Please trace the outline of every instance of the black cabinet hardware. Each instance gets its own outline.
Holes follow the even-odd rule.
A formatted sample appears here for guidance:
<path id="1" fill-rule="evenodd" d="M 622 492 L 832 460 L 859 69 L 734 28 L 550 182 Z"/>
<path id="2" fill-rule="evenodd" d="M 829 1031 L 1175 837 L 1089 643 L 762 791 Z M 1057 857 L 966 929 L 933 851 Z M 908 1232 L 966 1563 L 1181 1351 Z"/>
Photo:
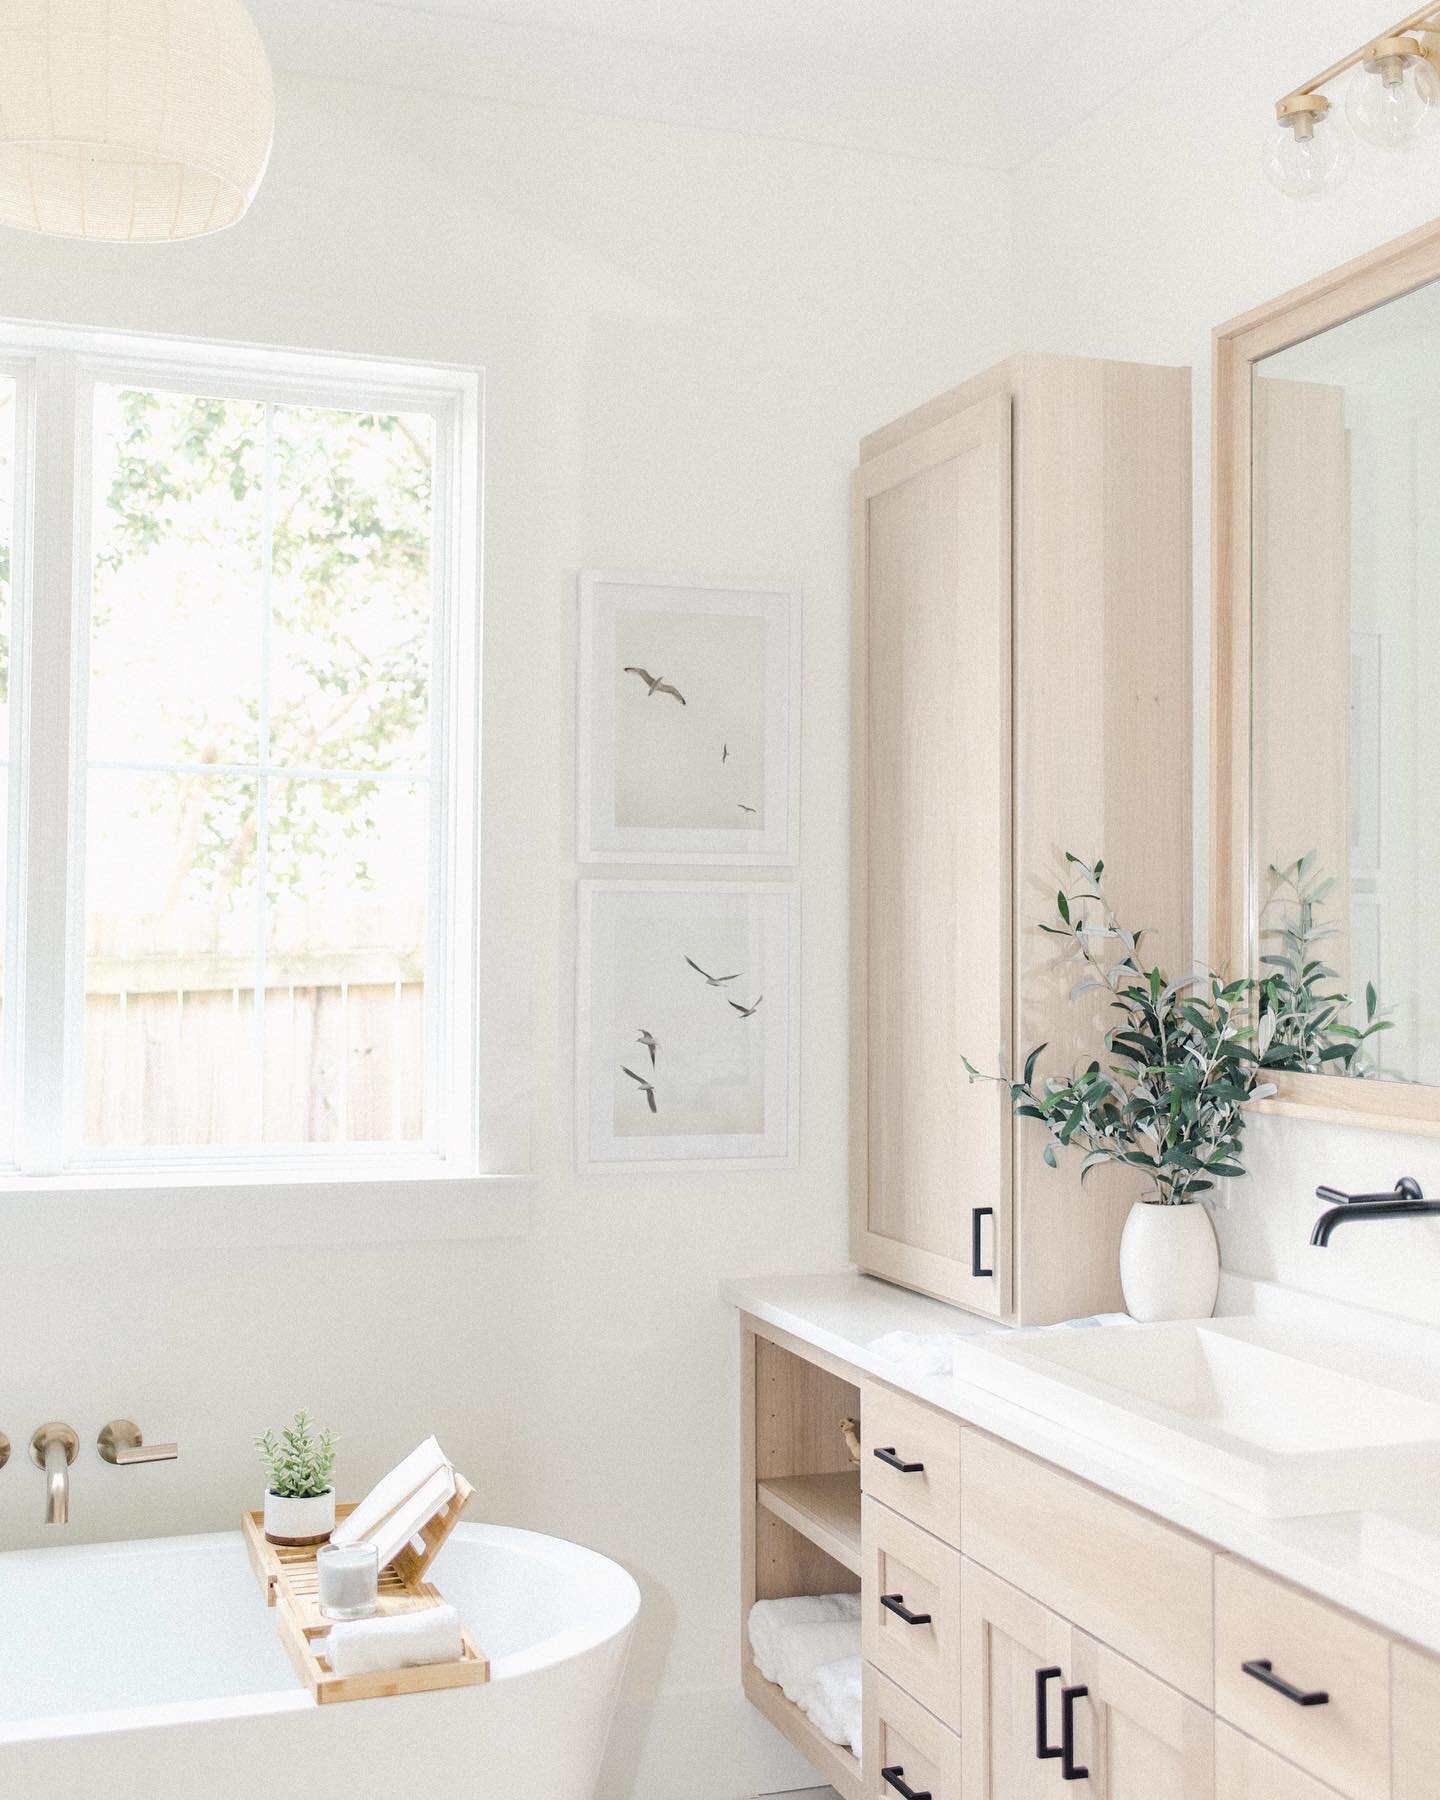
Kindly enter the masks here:
<path id="1" fill-rule="evenodd" d="M 983 1266 L 981 1243 L 982 1222 L 985 1217 L 994 1218 L 994 1207 L 977 1207 L 972 1209 L 972 1277 L 977 1278 L 993 1278 L 994 1269 Z"/>
<path id="2" fill-rule="evenodd" d="M 1068 1782 L 1089 1780 L 1089 1768 L 1075 1763 L 1075 1706 L 1077 1701 L 1088 1696 L 1088 1686 L 1080 1685 L 1062 1688 L 1061 1694 L 1062 1708 L 1061 1756 L 1062 1764 L 1062 1778 Z"/>
<path id="3" fill-rule="evenodd" d="M 905 1474 L 923 1472 L 925 1465 L 921 1462 L 905 1462 L 897 1454 L 895 1447 L 876 1447 L 872 1453 L 878 1459 L 899 1472 Z"/>
<path id="4" fill-rule="evenodd" d="M 1243 1672 L 1297 1705 L 1308 1707 L 1328 1704 L 1330 1695 L 1325 1691 L 1307 1691 L 1296 1688 L 1273 1672 L 1273 1663 L 1268 1659 L 1259 1659 L 1242 1663 Z"/>
<path id="5" fill-rule="evenodd" d="M 1059 1666 L 1037 1669 L 1035 1678 L 1036 1742 L 1036 1758 L 1043 1760 L 1061 1757 L 1061 1748 L 1049 1744 L 1048 1711 L 1048 1686 L 1051 1680 L 1060 1678 L 1063 1672 Z"/>
<path id="6" fill-rule="evenodd" d="M 902 1800 L 933 1800 L 929 1791 L 915 1791 L 905 1782 L 903 1766 L 886 1767 L 881 1770 L 882 1780 L 899 1794 Z"/>
<path id="7" fill-rule="evenodd" d="M 928 1613 L 915 1613 L 906 1608 L 903 1595 L 899 1594 L 881 1595 L 881 1605 L 908 1625 L 916 1626 L 930 1624 L 933 1616 Z"/>

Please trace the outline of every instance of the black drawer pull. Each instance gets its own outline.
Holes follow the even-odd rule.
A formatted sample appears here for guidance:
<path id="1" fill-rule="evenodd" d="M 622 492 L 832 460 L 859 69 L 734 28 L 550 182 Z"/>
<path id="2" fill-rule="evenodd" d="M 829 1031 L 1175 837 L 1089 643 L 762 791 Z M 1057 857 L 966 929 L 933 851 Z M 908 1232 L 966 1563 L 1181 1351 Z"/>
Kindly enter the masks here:
<path id="1" fill-rule="evenodd" d="M 1090 1772 L 1086 1766 L 1075 1764 L 1075 1706 L 1077 1701 L 1088 1696 L 1088 1686 L 1080 1685 L 1062 1688 L 1062 1743 L 1061 1747 L 1062 1777 L 1067 1782 L 1088 1780 Z"/>
<path id="2" fill-rule="evenodd" d="M 994 1269 L 983 1266 L 981 1243 L 982 1220 L 987 1217 L 994 1218 L 994 1207 L 972 1207 L 972 1278 L 993 1278 Z"/>
<path id="3" fill-rule="evenodd" d="M 903 1766 L 896 1766 L 881 1769 L 882 1780 L 891 1787 L 901 1796 L 901 1800 L 933 1800 L 928 1790 L 918 1792 L 910 1787 L 903 1778 L 904 1773 Z"/>
<path id="4" fill-rule="evenodd" d="M 872 1455 L 900 1473 L 907 1474 L 923 1472 L 925 1467 L 924 1462 L 908 1462 L 901 1460 L 894 1447 L 876 1447 Z"/>
<path id="5" fill-rule="evenodd" d="M 1036 1758 L 1043 1760 L 1061 1757 L 1061 1748 L 1049 1744 L 1048 1709 L 1048 1684 L 1054 1679 L 1061 1677 L 1062 1671 L 1059 1666 L 1037 1669 L 1035 1679 L 1036 1737 Z"/>
<path id="6" fill-rule="evenodd" d="M 929 1625 L 932 1621 L 932 1616 L 928 1613 L 914 1613 L 904 1606 L 904 1595 L 892 1594 L 880 1596 L 881 1605 L 909 1626 Z"/>
<path id="7" fill-rule="evenodd" d="M 1329 1696 L 1327 1691 L 1303 1691 L 1273 1673 L 1273 1663 L 1268 1659 L 1258 1659 L 1242 1663 L 1243 1672 L 1300 1706 L 1308 1707 L 1329 1704 Z"/>

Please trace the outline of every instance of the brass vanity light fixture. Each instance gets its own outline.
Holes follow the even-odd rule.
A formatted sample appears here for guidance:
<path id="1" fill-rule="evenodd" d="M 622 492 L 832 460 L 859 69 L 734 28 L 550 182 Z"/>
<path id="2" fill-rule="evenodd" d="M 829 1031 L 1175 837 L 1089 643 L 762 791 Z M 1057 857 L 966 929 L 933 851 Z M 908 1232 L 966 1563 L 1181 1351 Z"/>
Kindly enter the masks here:
<path id="1" fill-rule="evenodd" d="M 1276 102 L 1276 125 L 1264 144 L 1263 164 L 1274 186 L 1294 199 L 1313 199 L 1334 190 L 1346 176 L 1354 156 L 1354 136 L 1376 148 L 1394 152 L 1407 150 L 1429 131 L 1440 128 L 1440 5 L 1431 4 L 1404 18 L 1382 36 L 1372 39 Z M 1323 90 L 1353 70 L 1342 119 L 1336 113 L 1331 99 Z"/>

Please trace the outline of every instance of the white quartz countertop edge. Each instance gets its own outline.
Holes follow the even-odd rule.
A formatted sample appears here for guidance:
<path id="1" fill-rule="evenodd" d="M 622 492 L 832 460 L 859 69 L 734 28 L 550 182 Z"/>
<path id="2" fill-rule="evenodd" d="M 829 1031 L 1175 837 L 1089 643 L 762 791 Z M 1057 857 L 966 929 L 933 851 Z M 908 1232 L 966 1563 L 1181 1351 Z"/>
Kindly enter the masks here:
<path id="1" fill-rule="evenodd" d="M 1092 1444 L 1083 1434 L 1065 1430 L 1010 1401 L 952 1377 L 912 1378 L 866 1348 L 868 1342 L 895 1328 L 925 1331 L 1007 1329 L 854 1273 L 833 1276 L 734 1280 L 722 1284 L 722 1295 L 738 1309 L 843 1362 L 1046 1461 L 1193 1534 L 1219 1550 L 1231 1553 L 1440 1656 L 1440 1597 L 1398 1581 L 1361 1560 L 1359 1513 L 1281 1520 L 1255 1515 L 1189 1484 L 1158 1480 L 1142 1464 Z M 872 1299 L 882 1301 L 885 1312 L 917 1312 L 913 1321 L 876 1323 L 861 1342 L 836 1326 L 837 1315 L 870 1313 Z M 846 1305 L 852 1296 L 868 1302 L 862 1306 Z"/>

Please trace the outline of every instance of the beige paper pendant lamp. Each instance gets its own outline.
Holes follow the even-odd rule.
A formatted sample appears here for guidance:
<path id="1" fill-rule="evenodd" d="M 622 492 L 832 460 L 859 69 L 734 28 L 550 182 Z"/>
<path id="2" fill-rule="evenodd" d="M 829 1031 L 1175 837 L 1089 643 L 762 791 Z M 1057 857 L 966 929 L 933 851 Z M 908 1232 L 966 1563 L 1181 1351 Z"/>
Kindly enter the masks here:
<path id="1" fill-rule="evenodd" d="M 53 236 L 112 242 L 167 242 L 205 235 L 235 224 L 247 210 L 265 173 L 274 137 L 274 83 L 262 40 L 242 0 L 0 0 L 0 224 Z"/>

